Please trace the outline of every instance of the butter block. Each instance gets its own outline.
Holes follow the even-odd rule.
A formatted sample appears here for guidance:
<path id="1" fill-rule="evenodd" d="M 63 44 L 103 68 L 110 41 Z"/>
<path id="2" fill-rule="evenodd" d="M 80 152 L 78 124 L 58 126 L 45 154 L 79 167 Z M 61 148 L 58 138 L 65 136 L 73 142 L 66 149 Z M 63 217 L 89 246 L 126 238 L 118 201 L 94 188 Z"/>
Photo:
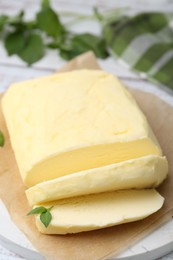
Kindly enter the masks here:
<path id="1" fill-rule="evenodd" d="M 156 190 L 137 190 L 119 191 L 108 193 L 104 193 L 62 200 L 52 203 L 41 205 L 47 207 L 54 206 L 51 210 L 52 218 L 51 222 L 47 228 L 45 228 L 41 221 L 39 216 L 36 217 L 36 224 L 40 232 L 47 234 L 60 234 L 75 233 L 99 229 L 142 219 L 152 214 L 160 209 L 163 205 L 164 199 Z"/>
<path id="2" fill-rule="evenodd" d="M 26 190 L 26 195 L 30 205 L 40 204 L 40 203 L 62 199 L 72 197 L 84 195 L 104 192 L 117 190 L 132 189 L 134 188 L 137 189 L 156 187 L 166 178 L 168 170 L 168 164 L 166 158 L 155 155 L 150 155 L 143 157 L 105 166 L 98 168 L 91 169 L 65 176 L 38 184 Z"/>
<path id="3" fill-rule="evenodd" d="M 121 84 L 115 76 L 102 71 L 81 70 L 56 74 L 11 85 L 4 96 L 2 102 L 3 111 L 10 136 L 11 142 L 22 178 L 26 186 L 30 187 L 38 183 L 85 170 L 96 168 L 137 158 L 152 154 L 161 156 L 162 153 L 158 143 L 145 117 L 134 100 L 131 95 Z"/>

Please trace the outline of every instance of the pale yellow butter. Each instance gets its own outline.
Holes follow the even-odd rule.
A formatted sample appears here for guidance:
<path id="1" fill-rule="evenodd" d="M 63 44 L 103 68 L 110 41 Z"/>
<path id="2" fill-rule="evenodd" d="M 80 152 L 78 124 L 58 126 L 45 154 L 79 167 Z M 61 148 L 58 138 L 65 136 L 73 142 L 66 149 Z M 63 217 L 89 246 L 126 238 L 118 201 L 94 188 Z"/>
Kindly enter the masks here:
<path id="1" fill-rule="evenodd" d="M 59 234 L 76 233 L 84 231 L 89 231 L 112 226 L 145 218 L 146 217 L 160 209 L 163 205 L 164 199 L 159 193 L 152 189 L 150 190 L 136 190 L 120 191 L 109 193 L 103 193 L 81 197 L 74 198 L 63 200 L 58 201 L 53 203 L 42 205 L 46 207 L 54 206 L 51 210 L 52 218 L 51 222 L 47 228 L 41 223 L 39 215 L 36 218 L 36 224 L 40 232 L 47 234 Z"/>
<path id="2" fill-rule="evenodd" d="M 100 167 L 142 157 L 148 155 L 157 155 L 161 156 L 161 150 L 147 122 L 145 117 L 130 94 L 113 75 L 100 71 L 82 70 L 57 74 L 12 85 L 7 91 L 2 100 L 2 107 L 9 132 L 12 145 L 21 175 L 25 184 L 29 187 L 41 182 L 77 172 Z"/>
<path id="3" fill-rule="evenodd" d="M 149 155 L 144 157 L 143 157 L 105 166 L 84 171 L 65 176 L 38 184 L 26 190 L 26 194 L 29 202 L 32 205 L 42 203 L 48 201 L 52 201 L 61 199 L 89 194 L 99 193 L 109 191 L 128 189 L 132 189 L 134 188 L 139 189 L 146 188 L 150 188 L 158 186 L 166 177 L 168 170 L 168 166 L 166 158 L 155 155 Z"/>

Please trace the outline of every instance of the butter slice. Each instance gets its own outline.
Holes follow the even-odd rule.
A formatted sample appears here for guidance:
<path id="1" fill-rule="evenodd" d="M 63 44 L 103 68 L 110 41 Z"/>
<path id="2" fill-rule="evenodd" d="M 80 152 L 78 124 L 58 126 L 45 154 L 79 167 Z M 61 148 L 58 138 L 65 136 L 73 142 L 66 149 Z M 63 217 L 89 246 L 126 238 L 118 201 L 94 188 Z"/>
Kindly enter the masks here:
<path id="1" fill-rule="evenodd" d="M 46 229 L 41 222 L 39 216 L 36 217 L 36 224 L 40 232 L 47 234 L 60 234 L 75 233 L 99 229 L 137 220 L 142 219 L 152 214 L 160 209 L 163 205 L 164 199 L 157 191 L 150 189 L 152 190 L 138 190 L 118 191 L 110 193 L 104 193 L 80 197 L 63 200 L 43 205 L 46 207 L 55 206 L 51 209 L 52 219 L 48 227 Z"/>
<path id="2" fill-rule="evenodd" d="M 154 155 L 148 155 L 140 158 L 129 160 L 128 161 L 92 169 L 80 172 L 65 176 L 38 184 L 26 190 L 26 195 L 28 200 L 31 205 L 39 204 L 45 202 L 57 200 L 72 197 L 84 195 L 104 192 L 117 190 L 130 189 L 136 188 L 137 189 L 156 187 L 166 178 L 168 170 L 168 164 L 166 158 Z"/>
<path id="3" fill-rule="evenodd" d="M 29 187 L 47 180 L 53 179 L 73 173 L 137 158 L 151 154 L 154 155 L 162 155 L 161 150 L 149 126 L 145 117 L 130 94 L 113 75 L 107 73 L 102 71 L 80 70 L 69 72 L 56 74 L 49 76 L 14 84 L 8 89 L 2 100 L 2 106 L 12 145 L 21 175 L 25 184 Z"/>

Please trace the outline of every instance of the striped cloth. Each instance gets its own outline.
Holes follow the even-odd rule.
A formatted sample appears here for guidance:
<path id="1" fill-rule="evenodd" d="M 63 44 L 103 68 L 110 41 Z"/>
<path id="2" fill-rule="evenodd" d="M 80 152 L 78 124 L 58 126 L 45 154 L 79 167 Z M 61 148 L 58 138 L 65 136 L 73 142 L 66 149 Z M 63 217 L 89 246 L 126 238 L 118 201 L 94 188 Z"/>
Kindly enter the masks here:
<path id="1" fill-rule="evenodd" d="M 159 83 L 173 89 L 173 14 L 168 14 L 158 13 L 142 13 L 135 16 L 131 17 L 124 16 L 108 23 L 104 25 L 103 32 L 104 36 L 110 49 L 112 55 L 115 56 L 128 65 L 128 67 L 144 76 L 152 81 Z"/>

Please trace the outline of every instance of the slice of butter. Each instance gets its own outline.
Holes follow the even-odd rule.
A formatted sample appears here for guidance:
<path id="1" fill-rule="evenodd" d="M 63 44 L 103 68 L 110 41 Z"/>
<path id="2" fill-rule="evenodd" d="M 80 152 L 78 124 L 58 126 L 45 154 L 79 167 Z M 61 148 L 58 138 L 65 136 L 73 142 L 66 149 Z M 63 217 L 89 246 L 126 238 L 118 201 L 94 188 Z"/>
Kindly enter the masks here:
<path id="1" fill-rule="evenodd" d="M 29 187 L 41 182 L 77 172 L 108 165 L 148 155 L 161 155 L 161 150 L 149 126 L 145 117 L 130 94 L 113 75 L 107 73 L 102 71 L 80 70 L 69 72 L 56 74 L 49 76 L 14 84 L 8 89 L 2 100 L 2 106 L 12 145 L 20 172 L 25 184 Z"/>
<path id="2" fill-rule="evenodd" d="M 160 209 L 163 205 L 164 199 L 157 191 L 150 189 L 152 190 L 137 190 L 119 191 L 108 193 L 104 193 L 74 198 L 63 200 L 56 202 L 42 205 L 46 207 L 54 206 L 51 210 L 52 218 L 51 222 L 47 228 L 45 228 L 41 221 L 39 216 L 36 217 L 36 224 L 40 232 L 47 234 L 57 234 L 78 233 L 78 232 L 94 230 L 128 222 L 136 221 L 137 220 L 142 219 L 152 214 Z"/>
<path id="3" fill-rule="evenodd" d="M 38 184 L 26 190 L 26 195 L 28 200 L 31 205 L 33 205 L 49 201 L 57 200 L 71 197 L 104 192 L 109 191 L 138 188 L 137 189 L 156 187 L 166 178 L 168 170 L 168 164 L 166 158 L 154 155 L 150 155 L 143 157 L 105 166 L 84 171 L 65 176 Z"/>

